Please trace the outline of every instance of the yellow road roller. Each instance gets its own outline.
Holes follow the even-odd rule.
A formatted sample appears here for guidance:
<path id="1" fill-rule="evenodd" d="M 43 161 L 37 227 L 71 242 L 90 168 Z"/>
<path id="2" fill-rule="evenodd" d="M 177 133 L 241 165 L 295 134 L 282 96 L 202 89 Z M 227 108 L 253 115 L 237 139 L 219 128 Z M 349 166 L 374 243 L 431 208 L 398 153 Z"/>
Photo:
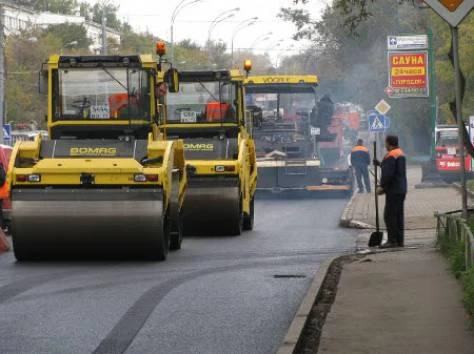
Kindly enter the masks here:
<path id="1" fill-rule="evenodd" d="M 53 55 L 42 67 L 39 80 L 42 92 L 47 93 L 47 118 L 50 140 L 43 140 L 39 134 L 33 141 L 19 142 L 14 146 L 8 172 L 11 187 L 12 209 L 11 231 L 15 257 L 19 261 L 56 256 L 68 259 L 72 256 L 106 256 L 165 260 L 169 249 L 180 249 L 182 237 L 182 205 L 187 184 L 183 141 L 164 141 L 159 133 L 158 124 L 164 111 L 157 106 L 155 95 L 156 78 L 161 65 L 150 55 L 106 56 L 65 56 Z M 171 68 L 165 72 L 170 93 L 178 88 L 177 72 Z"/>
<path id="2" fill-rule="evenodd" d="M 175 93 L 171 93 L 166 97 L 168 114 L 161 116 L 167 119 L 160 122 L 160 128 L 167 139 L 183 139 L 188 180 L 188 186 L 184 203 L 184 225 L 185 235 L 238 235 L 244 230 L 252 230 L 254 222 L 254 197 L 257 180 L 257 173 L 255 147 L 252 137 L 252 118 L 245 109 L 245 98 L 243 86 L 244 75 L 238 70 L 213 70 L 209 71 L 180 71 L 179 75 L 180 91 Z"/>

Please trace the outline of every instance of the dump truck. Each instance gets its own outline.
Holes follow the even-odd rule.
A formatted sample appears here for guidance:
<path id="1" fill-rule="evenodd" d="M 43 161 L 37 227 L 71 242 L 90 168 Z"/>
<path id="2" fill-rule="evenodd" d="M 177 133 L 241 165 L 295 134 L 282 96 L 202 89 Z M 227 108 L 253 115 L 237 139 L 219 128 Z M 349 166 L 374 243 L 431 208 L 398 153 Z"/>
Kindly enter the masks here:
<path id="1" fill-rule="evenodd" d="M 252 119 L 246 112 L 242 73 L 238 70 L 211 70 L 207 71 L 180 71 L 179 76 L 180 88 L 179 92 L 166 95 L 168 114 L 162 117 L 167 119 L 161 122 L 160 127 L 167 139 L 184 139 L 186 167 L 188 176 L 188 187 L 184 203 L 184 222 L 185 234 L 200 235 L 239 235 L 244 230 L 252 230 L 254 222 L 254 198 L 257 176 L 255 148 L 252 136 Z"/>
<path id="2" fill-rule="evenodd" d="M 302 192 L 306 195 L 311 192 L 334 191 L 352 194 L 352 175 L 344 151 L 344 124 L 334 113 L 330 99 L 324 96 L 318 103 L 317 98 L 318 77 L 314 75 L 277 75 L 275 76 L 249 76 L 244 80 L 247 107 L 254 112 L 255 117 L 253 134 L 255 140 L 259 175 L 257 191 L 274 193 L 291 192 Z"/>
<path id="3" fill-rule="evenodd" d="M 50 140 L 44 140 L 40 133 L 31 141 L 20 141 L 15 144 L 11 156 L 8 173 L 11 190 L 12 210 L 11 231 L 15 257 L 19 261 L 48 257 L 114 256 L 165 260 L 169 249 L 180 249 L 182 236 L 181 208 L 186 186 L 183 142 L 178 140 L 166 141 L 160 136 L 157 124 L 160 115 L 155 98 L 156 73 L 162 66 L 150 55 L 104 56 L 72 56 L 52 55 L 42 67 L 39 85 L 43 93 L 47 93 L 47 122 Z M 174 92 L 178 87 L 176 70 L 171 68 L 166 71 L 169 89 Z"/>

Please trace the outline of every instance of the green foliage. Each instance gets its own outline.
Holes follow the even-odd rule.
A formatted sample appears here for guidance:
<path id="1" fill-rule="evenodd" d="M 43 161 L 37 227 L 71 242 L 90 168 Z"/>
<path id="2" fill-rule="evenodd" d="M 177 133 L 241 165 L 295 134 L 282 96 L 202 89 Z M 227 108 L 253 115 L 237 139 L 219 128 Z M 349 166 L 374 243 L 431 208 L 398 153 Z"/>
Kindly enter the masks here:
<path id="1" fill-rule="evenodd" d="M 470 315 L 474 317 L 474 266 L 466 270 L 465 257 L 465 243 L 458 240 L 450 239 L 443 234 L 438 236 L 438 246 L 443 254 L 447 257 L 451 271 L 457 279 L 460 279 L 462 283 L 463 293 L 463 301 L 465 308 Z M 474 229 L 474 217 L 472 214 L 468 220 L 468 225 L 470 226 L 471 230 Z"/>
<path id="2" fill-rule="evenodd" d="M 471 191 L 474 191 L 474 180 L 470 179 L 472 180 L 467 180 L 467 189 Z M 472 224 L 473 226 L 474 224 L 474 219 Z M 470 224 L 471 226 L 471 223 Z M 474 233 L 474 230 L 473 231 Z"/>
<path id="3" fill-rule="evenodd" d="M 442 234 L 438 238 L 438 246 L 440 250 L 446 257 L 450 265 L 450 269 L 456 278 L 460 278 L 466 270 L 465 257 L 465 245 L 463 241 L 456 239 L 451 238 L 447 235 Z"/>
<path id="4" fill-rule="evenodd" d="M 86 20 L 91 21 L 92 19 L 92 8 L 90 4 L 85 2 L 81 2 L 79 6 L 79 15 L 84 17 Z"/>
<path id="5" fill-rule="evenodd" d="M 450 263 L 450 268 L 456 278 L 460 278 L 466 270 L 465 258 L 464 249 L 465 251 L 465 246 L 464 242 L 460 241 L 453 244 L 450 250 L 449 254 L 448 259 Z"/>
<path id="6" fill-rule="evenodd" d="M 106 4 L 105 7 L 106 22 L 107 26 L 116 30 L 121 30 L 122 24 L 118 17 L 118 12 L 119 6 L 111 4 Z M 102 17 L 104 6 L 99 3 L 92 6 L 90 15 L 92 21 L 98 23 L 102 23 Z"/>
<path id="7" fill-rule="evenodd" d="M 436 75 L 437 93 L 440 103 L 440 115 L 439 119 L 441 123 L 454 123 L 455 121 L 449 108 L 449 102 L 454 100 L 454 81 L 453 68 L 448 56 L 451 45 L 451 36 L 449 26 L 440 18 L 436 14 L 431 14 L 429 19 L 430 24 L 433 29 L 434 44 L 436 56 Z M 465 120 L 474 113 L 474 64 L 472 60 L 474 53 L 474 49 L 472 45 L 474 38 L 474 15 L 470 14 L 459 27 L 459 36 L 460 58 L 461 68 L 466 79 L 465 93 L 463 103 L 463 117 Z"/>
<path id="8" fill-rule="evenodd" d="M 78 6 L 78 0 L 31 0 L 27 1 L 20 1 L 20 4 L 33 7 L 35 10 L 56 13 L 66 14 L 70 15 L 74 14 Z"/>
<path id="9" fill-rule="evenodd" d="M 46 61 L 49 55 L 56 53 L 71 54 L 89 54 L 88 48 L 82 48 L 78 45 L 65 46 L 64 41 L 71 39 L 64 35 L 71 32 L 67 26 L 72 26 L 77 31 L 76 25 L 68 25 L 64 28 L 64 34 L 60 31 L 48 29 L 44 30 L 33 30 L 25 31 L 7 37 L 5 46 L 6 70 L 6 83 L 5 87 L 6 95 L 6 121 L 26 122 L 35 121 L 40 125 L 44 125 L 44 119 L 46 112 L 45 98 L 38 93 L 38 74 L 42 63 Z"/>
<path id="10" fill-rule="evenodd" d="M 463 299 L 464 305 L 466 309 L 471 316 L 474 316 L 474 266 L 467 271 L 463 274 L 462 278 L 463 284 Z"/>
<path id="11" fill-rule="evenodd" d="M 159 39 L 155 37 L 150 33 L 137 33 L 133 31 L 131 27 L 127 24 L 125 24 L 121 33 L 120 54 L 127 54 L 154 53 L 154 43 Z"/>
<path id="12" fill-rule="evenodd" d="M 463 302 L 466 309 L 471 316 L 474 316 L 474 266 L 466 270 L 465 255 L 465 243 L 456 239 L 449 239 L 446 235 L 442 234 L 438 236 L 438 245 L 441 251 L 448 259 L 450 266 L 450 268 L 454 275 L 462 281 L 463 293 Z M 471 230 L 474 230 L 474 215 L 470 215 L 467 222 Z"/>
<path id="13" fill-rule="evenodd" d="M 97 0 L 93 6 L 89 2 L 82 0 L 21 0 L 17 3 L 21 5 L 31 7 L 36 10 L 69 15 L 73 15 L 79 12 L 79 15 L 84 17 L 88 20 L 100 24 L 102 23 L 102 11 L 105 7 L 106 20 L 107 26 L 116 30 L 120 30 L 123 24 L 118 17 L 119 6 L 109 3 L 102 5 L 102 1 Z"/>
<path id="14" fill-rule="evenodd" d="M 199 44 L 189 39 L 186 39 L 179 42 L 175 45 L 184 49 L 193 50 L 199 50 L 200 48 Z"/>
<path id="15" fill-rule="evenodd" d="M 49 35 L 43 35 L 39 32 L 35 32 L 31 31 L 9 36 L 5 44 L 6 72 L 5 96 L 6 100 L 6 121 L 16 121 L 29 122 L 33 120 L 41 122 L 46 112 L 45 107 L 38 92 L 38 73 L 41 63 L 47 56 L 48 51 L 57 46 L 60 47 L 61 43 L 59 39 L 54 39 Z"/>
<path id="16" fill-rule="evenodd" d="M 68 48 L 77 48 L 86 49 L 93 43 L 87 36 L 87 31 L 85 27 L 81 24 L 64 23 L 62 24 L 52 25 L 48 26 L 48 27 L 44 33 L 44 35 L 50 34 L 60 39 L 63 47 Z"/>
<path id="17" fill-rule="evenodd" d="M 222 41 L 216 42 L 212 41 L 207 43 L 206 48 L 208 52 L 209 62 L 211 67 L 222 68 L 231 67 L 231 57 L 226 52 L 227 47 L 226 47 L 225 43 L 221 42 Z"/>
<path id="18" fill-rule="evenodd" d="M 340 14 L 342 26 L 353 35 L 357 35 L 359 25 L 367 21 L 370 17 L 374 16 L 373 5 L 381 2 L 384 0 L 333 0 L 332 7 Z M 395 5 L 410 4 L 415 7 L 419 0 L 398 0 L 391 2 Z M 321 1 L 319 0 L 293 0 L 293 4 L 308 4 L 314 1 Z"/>

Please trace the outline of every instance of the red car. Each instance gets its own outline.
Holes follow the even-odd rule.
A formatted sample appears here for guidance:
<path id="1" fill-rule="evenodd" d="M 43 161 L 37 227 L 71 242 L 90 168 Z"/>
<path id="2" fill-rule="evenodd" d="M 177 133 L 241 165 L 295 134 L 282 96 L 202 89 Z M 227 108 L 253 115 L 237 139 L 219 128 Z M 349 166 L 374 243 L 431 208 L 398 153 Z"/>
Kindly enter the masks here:
<path id="1" fill-rule="evenodd" d="M 460 179 L 461 164 L 460 155 L 459 142 L 458 140 L 457 128 L 439 128 L 436 135 L 436 169 L 444 180 L 448 182 L 456 181 Z M 471 159 L 470 155 L 466 153 L 465 158 L 465 168 L 466 172 L 471 172 Z"/>

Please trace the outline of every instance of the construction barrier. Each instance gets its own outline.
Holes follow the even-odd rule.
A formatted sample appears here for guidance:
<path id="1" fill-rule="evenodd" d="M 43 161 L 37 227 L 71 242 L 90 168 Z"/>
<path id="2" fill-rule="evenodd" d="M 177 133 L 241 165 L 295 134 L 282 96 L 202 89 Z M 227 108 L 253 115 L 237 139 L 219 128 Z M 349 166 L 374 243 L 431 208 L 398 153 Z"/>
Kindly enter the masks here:
<path id="1" fill-rule="evenodd" d="M 11 249 L 9 241 L 4 232 L 0 229 L 0 254 L 7 252 Z"/>

